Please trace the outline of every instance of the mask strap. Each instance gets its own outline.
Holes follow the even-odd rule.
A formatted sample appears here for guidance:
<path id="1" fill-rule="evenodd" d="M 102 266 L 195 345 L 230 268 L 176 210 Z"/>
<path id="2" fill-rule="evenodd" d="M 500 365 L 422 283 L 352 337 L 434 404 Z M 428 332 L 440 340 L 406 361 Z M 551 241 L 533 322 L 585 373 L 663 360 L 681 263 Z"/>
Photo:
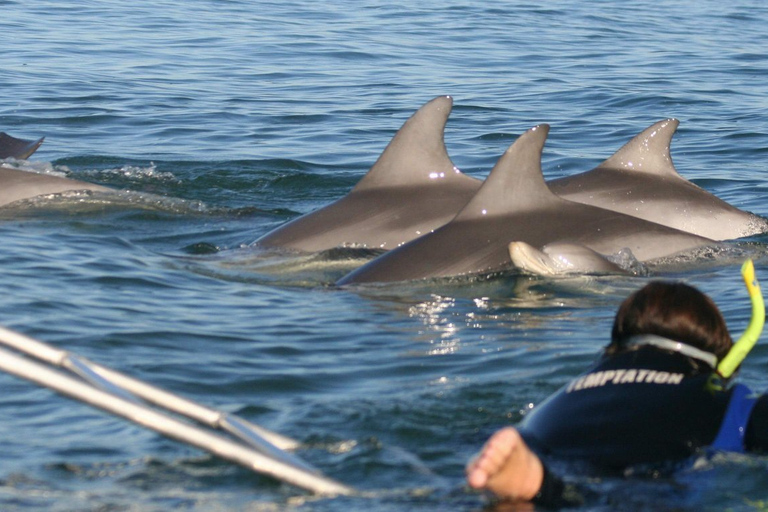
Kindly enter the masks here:
<path id="1" fill-rule="evenodd" d="M 686 356 L 703 362 L 714 369 L 717 365 L 717 357 L 713 353 L 702 350 L 687 344 L 656 335 L 650 334 L 643 334 L 630 337 L 625 342 L 627 346 L 640 345 L 649 345 L 679 353 Z"/>

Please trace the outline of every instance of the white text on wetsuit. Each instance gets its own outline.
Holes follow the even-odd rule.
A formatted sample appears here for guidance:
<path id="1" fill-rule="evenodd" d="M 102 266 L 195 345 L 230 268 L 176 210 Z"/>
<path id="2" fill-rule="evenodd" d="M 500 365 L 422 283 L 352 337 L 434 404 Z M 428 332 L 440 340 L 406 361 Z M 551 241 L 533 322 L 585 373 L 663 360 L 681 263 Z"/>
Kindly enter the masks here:
<path id="1" fill-rule="evenodd" d="M 566 390 L 567 393 L 584 389 L 604 386 L 608 384 L 634 384 L 638 383 L 661 384 L 675 385 L 680 384 L 684 377 L 683 373 L 674 373 L 645 369 L 618 369 L 594 372 L 583 376 L 571 382 Z"/>

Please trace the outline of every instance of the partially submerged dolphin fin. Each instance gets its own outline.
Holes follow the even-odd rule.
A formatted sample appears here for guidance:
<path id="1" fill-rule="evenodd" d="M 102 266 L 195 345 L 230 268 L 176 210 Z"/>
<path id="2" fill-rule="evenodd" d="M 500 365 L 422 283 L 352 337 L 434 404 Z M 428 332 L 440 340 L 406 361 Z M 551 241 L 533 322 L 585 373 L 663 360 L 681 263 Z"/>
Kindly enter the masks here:
<path id="1" fill-rule="evenodd" d="M 653 124 L 634 137 L 609 158 L 599 165 L 597 169 L 618 169 L 629 170 L 664 176 L 672 176 L 682 179 L 675 168 L 671 156 L 671 140 L 679 125 L 679 120 L 671 118 Z"/>
<path id="2" fill-rule="evenodd" d="M 456 179 L 461 180 L 473 180 L 460 172 L 453 164 L 447 152 L 444 141 L 444 132 L 452 107 L 453 99 L 449 96 L 440 96 L 428 102 L 407 120 L 393 138 L 372 167 L 353 189 L 352 193 L 377 188 L 389 188 L 427 183 L 431 181 Z"/>
<path id="3" fill-rule="evenodd" d="M 541 166 L 541 156 L 549 130 L 549 124 L 541 124 L 530 129 L 519 137 L 505 152 L 498 161 L 478 191 L 462 210 L 456 216 L 455 221 L 489 218 L 519 211 L 528 211 L 553 203 L 564 201 L 549 190 L 543 176 Z"/>
<path id="4" fill-rule="evenodd" d="M 511 260 L 514 266 L 520 269 L 533 274 L 548 276 L 570 274 L 627 274 L 628 272 L 598 253 L 582 245 L 567 243 L 553 243 L 545 245 L 540 250 L 522 241 L 510 242 L 508 247 Z"/>
<path id="5" fill-rule="evenodd" d="M 34 141 L 21 139 L 13 137 L 4 132 L 0 132 L 0 159 L 13 158 L 20 160 L 26 159 L 36 151 L 44 141 L 44 137 Z"/>

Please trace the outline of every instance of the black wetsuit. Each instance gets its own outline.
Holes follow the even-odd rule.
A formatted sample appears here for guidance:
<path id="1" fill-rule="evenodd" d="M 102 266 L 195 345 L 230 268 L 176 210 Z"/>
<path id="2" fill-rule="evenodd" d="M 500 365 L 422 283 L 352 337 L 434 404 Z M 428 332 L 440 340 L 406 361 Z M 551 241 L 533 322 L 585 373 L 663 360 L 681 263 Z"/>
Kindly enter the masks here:
<path id="1" fill-rule="evenodd" d="M 707 385 L 709 372 L 698 372 L 687 357 L 650 346 L 645 347 L 602 358 L 595 366 L 536 407 L 524 419 L 518 428 L 525 441 L 540 456 L 568 460 L 584 460 L 606 468 L 622 468 L 632 465 L 685 459 L 704 447 L 740 451 L 765 451 L 768 446 L 768 400 L 763 396 L 755 399 L 744 385 L 738 385 L 719 391 Z M 545 481 L 544 487 L 552 485 L 552 481 Z"/>

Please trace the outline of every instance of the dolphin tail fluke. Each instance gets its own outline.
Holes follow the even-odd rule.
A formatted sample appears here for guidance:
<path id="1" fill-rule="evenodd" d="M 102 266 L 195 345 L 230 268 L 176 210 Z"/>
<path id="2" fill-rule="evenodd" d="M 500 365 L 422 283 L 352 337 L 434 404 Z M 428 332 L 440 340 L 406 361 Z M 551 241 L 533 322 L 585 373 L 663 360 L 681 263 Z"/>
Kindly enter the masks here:
<path id="1" fill-rule="evenodd" d="M 448 155 L 444 140 L 444 131 L 453 103 L 451 96 L 440 96 L 427 103 L 408 119 L 394 136 L 377 161 L 355 187 L 352 192 L 383 187 L 388 188 L 423 184 L 437 180 L 473 180 L 469 177 L 463 174 L 456 168 Z"/>
<path id="2" fill-rule="evenodd" d="M 679 124 L 677 119 L 670 118 L 653 124 L 628 142 L 613 155 L 598 166 L 598 168 L 630 170 L 665 176 L 671 176 L 680 177 L 674 166 L 671 156 L 671 140 Z"/>
<path id="3" fill-rule="evenodd" d="M 21 160 L 26 159 L 36 151 L 44 141 L 44 137 L 34 141 L 26 140 L 13 137 L 4 132 L 0 132 L 0 159 L 13 158 Z"/>
<path id="4" fill-rule="evenodd" d="M 546 276 L 574 274 L 627 274 L 628 272 L 593 250 L 581 245 L 566 243 L 555 243 L 546 245 L 540 250 L 522 241 L 510 242 L 508 247 L 510 256 L 513 266 L 531 274 Z"/>

